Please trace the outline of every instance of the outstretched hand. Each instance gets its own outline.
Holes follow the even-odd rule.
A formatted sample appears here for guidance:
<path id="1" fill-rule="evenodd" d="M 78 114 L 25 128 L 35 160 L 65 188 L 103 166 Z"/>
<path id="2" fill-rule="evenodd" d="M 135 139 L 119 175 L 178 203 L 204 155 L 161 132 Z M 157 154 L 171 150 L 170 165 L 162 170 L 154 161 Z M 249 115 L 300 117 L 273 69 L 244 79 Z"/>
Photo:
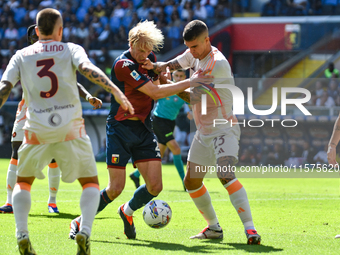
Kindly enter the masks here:
<path id="1" fill-rule="evenodd" d="M 125 95 L 120 91 L 117 91 L 117 92 L 113 94 L 115 98 L 116 102 L 118 102 L 124 110 L 128 110 L 131 115 L 135 114 L 134 113 L 134 109 L 132 105 Z"/>
<path id="2" fill-rule="evenodd" d="M 190 81 L 190 87 L 197 87 L 205 84 L 209 84 L 213 82 L 214 78 L 214 76 L 210 75 L 205 75 L 210 72 L 212 71 L 210 69 L 203 71 L 200 69 L 197 71 L 191 76 Z"/>

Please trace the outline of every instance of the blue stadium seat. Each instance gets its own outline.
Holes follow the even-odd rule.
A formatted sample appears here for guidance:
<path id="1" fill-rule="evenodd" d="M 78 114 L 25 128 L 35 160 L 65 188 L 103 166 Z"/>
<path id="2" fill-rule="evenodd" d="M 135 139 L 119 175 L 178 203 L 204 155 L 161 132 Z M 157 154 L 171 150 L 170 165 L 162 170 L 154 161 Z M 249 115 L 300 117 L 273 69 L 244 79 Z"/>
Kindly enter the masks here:
<path id="1" fill-rule="evenodd" d="M 93 6 L 95 6 L 95 7 L 100 4 L 101 4 L 104 8 L 105 4 L 103 0 L 93 0 Z"/>
<path id="2" fill-rule="evenodd" d="M 132 16 L 124 16 L 122 19 L 122 24 L 125 28 L 129 28 L 130 22 L 131 24 Z"/>
<path id="3" fill-rule="evenodd" d="M 133 0 L 133 4 L 135 9 L 137 9 L 142 5 L 143 1 L 144 0 Z"/>
<path id="4" fill-rule="evenodd" d="M 84 8 L 86 11 L 92 4 L 92 0 L 84 0 L 80 1 L 81 3 L 81 8 Z"/>
<path id="5" fill-rule="evenodd" d="M 210 18 L 214 18 L 215 12 L 215 10 L 213 6 L 209 5 L 205 5 L 205 6 L 207 13 L 207 17 Z"/>
<path id="6" fill-rule="evenodd" d="M 117 32 L 118 31 L 121 24 L 121 22 L 120 18 L 114 16 L 110 18 L 110 27 L 113 32 Z"/>
<path id="7" fill-rule="evenodd" d="M 26 10 L 25 8 L 17 8 L 15 12 L 14 19 L 17 24 L 20 24 L 22 20 L 25 16 L 27 11 Z"/>
<path id="8" fill-rule="evenodd" d="M 108 24 L 109 20 L 108 17 L 104 16 L 101 16 L 103 17 L 99 17 L 101 18 L 99 19 L 101 23 L 103 26 L 103 27 L 107 26 L 105 25 Z"/>
<path id="9" fill-rule="evenodd" d="M 18 30 L 18 37 L 21 38 L 26 37 L 27 32 L 27 28 L 25 27 L 20 27 Z"/>
<path id="10" fill-rule="evenodd" d="M 170 17 L 174 9 L 175 8 L 171 5 L 167 5 L 166 7 L 165 5 L 164 11 L 167 16 Z"/>
<path id="11" fill-rule="evenodd" d="M 76 13 L 76 15 L 77 19 L 81 22 L 83 21 L 86 14 L 87 14 L 87 10 L 83 8 L 79 8 Z"/>

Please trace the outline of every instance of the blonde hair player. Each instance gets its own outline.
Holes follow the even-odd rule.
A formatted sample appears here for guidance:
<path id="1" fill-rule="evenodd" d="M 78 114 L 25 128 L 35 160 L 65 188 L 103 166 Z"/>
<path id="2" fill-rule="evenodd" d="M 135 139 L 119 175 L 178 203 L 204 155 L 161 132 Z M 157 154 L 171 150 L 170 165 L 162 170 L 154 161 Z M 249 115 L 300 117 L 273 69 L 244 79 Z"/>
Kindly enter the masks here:
<path id="1" fill-rule="evenodd" d="M 160 86 L 158 75 L 141 67 L 147 58 L 157 61 L 153 51 L 162 47 L 164 37 L 153 21 L 145 21 L 137 24 L 129 33 L 129 49 L 115 59 L 111 73 L 111 79 L 127 97 L 135 108 L 135 114 L 129 114 L 122 110 L 118 103 L 112 98 L 110 112 L 107 118 L 106 133 L 107 148 L 106 153 L 106 161 L 110 179 L 107 187 L 101 191 L 98 213 L 121 194 L 125 186 L 126 176 L 126 166 L 131 157 L 134 166 L 137 166 L 145 181 L 134 193 L 132 198 L 118 208 L 118 212 L 123 222 L 125 235 L 130 239 L 136 239 L 136 232 L 132 216 L 135 211 L 142 207 L 159 194 L 162 189 L 161 154 L 157 144 L 156 138 L 152 131 L 150 115 L 155 100 L 175 94 L 193 86 L 198 86 L 200 81 L 211 81 L 212 76 L 205 76 L 205 72 L 194 74 L 194 79 L 181 81 L 176 83 Z M 79 230 L 78 226 L 83 220 L 83 215 L 71 221 L 70 239 L 74 237 Z"/>
<path id="2" fill-rule="evenodd" d="M 213 126 L 213 119 L 233 119 L 232 104 L 232 97 L 231 93 L 228 89 L 214 88 L 208 85 L 205 89 L 215 90 L 217 94 L 208 92 L 214 96 L 214 100 L 207 96 L 207 111 L 206 115 L 202 114 L 201 103 L 191 101 L 195 123 L 196 123 L 197 130 L 189 151 L 186 175 L 184 179 L 184 183 L 194 203 L 209 225 L 198 234 L 190 238 L 195 239 L 219 239 L 223 238 L 223 232 L 221 228 L 211 201 L 210 195 L 203 182 L 206 173 L 203 171 L 194 172 L 198 169 L 203 169 L 204 166 L 216 166 L 216 163 L 222 169 L 229 169 L 236 164 L 238 160 L 238 156 L 240 133 L 240 129 L 238 125 L 233 126 L 225 125 Z M 168 66 L 171 71 L 181 69 L 202 70 L 212 69 L 210 73 L 215 77 L 216 83 L 227 84 L 233 85 L 234 82 L 230 66 L 227 60 L 219 50 L 210 44 L 208 29 L 205 23 L 199 20 L 195 20 L 188 23 L 185 27 L 183 33 L 184 44 L 189 48 L 181 55 L 166 63 L 153 63 L 147 59 L 142 67 L 152 70 L 157 73 L 164 72 Z M 247 196 L 245 189 L 235 176 L 233 171 L 220 172 L 217 174 L 222 184 L 229 194 L 230 200 L 243 223 L 247 240 L 247 244 L 260 244 L 261 238 L 255 229 Z M 190 93 L 185 92 L 178 95 L 190 103 Z M 214 101 L 222 102 L 216 105 Z"/>
<path id="3" fill-rule="evenodd" d="M 80 206 L 84 219 L 80 227 L 80 231 L 76 237 L 78 254 L 90 254 L 90 238 L 92 226 L 99 200 L 99 188 L 96 165 L 90 140 L 85 131 L 79 94 L 76 84 L 76 74 L 77 70 L 92 82 L 102 87 L 114 95 L 116 101 L 120 103 L 124 111 L 133 114 L 133 107 L 123 94 L 106 76 L 102 71 L 91 63 L 82 47 L 72 43 L 62 43 L 63 24 L 61 14 L 55 9 L 48 8 L 40 11 L 36 18 L 37 24 L 36 31 L 40 41 L 17 52 L 11 59 L 2 77 L 0 84 L 0 108 L 6 102 L 13 86 L 17 81 L 21 80 L 25 100 L 28 108 L 24 130 L 24 141 L 19 150 L 19 157 L 17 175 L 17 182 L 13 191 L 13 208 L 16 225 L 16 236 L 20 254 L 36 254 L 30 242 L 28 228 L 28 216 L 31 205 L 31 196 L 30 191 L 35 178 L 41 179 L 45 177 L 41 170 L 54 158 L 58 163 L 62 173 L 61 179 L 65 182 L 74 182 L 77 178 L 83 188 L 80 200 Z"/>

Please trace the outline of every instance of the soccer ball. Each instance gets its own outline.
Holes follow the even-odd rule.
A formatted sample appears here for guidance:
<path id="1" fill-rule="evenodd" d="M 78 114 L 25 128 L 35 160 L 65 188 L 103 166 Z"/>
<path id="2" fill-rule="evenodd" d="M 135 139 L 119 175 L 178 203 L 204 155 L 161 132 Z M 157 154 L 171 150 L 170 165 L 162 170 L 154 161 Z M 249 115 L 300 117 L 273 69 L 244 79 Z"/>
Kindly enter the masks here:
<path id="1" fill-rule="evenodd" d="M 159 200 L 153 200 L 148 203 L 144 208 L 143 213 L 143 218 L 146 224 L 153 228 L 162 228 L 166 226 L 170 221 L 172 216 L 172 212 L 170 206 L 165 201 Z"/>

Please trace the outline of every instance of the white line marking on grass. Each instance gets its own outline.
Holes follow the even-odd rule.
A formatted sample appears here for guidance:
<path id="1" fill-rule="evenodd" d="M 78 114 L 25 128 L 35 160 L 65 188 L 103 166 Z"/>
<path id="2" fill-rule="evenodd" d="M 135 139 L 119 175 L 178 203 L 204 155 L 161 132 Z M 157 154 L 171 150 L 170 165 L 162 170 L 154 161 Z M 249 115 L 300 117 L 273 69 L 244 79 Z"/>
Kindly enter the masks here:
<path id="1" fill-rule="evenodd" d="M 340 200 L 340 198 L 336 197 L 332 198 L 333 197 L 328 197 L 324 198 L 278 198 L 260 199 L 249 199 L 249 201 L 279 201 L 286 200 L 284 201 L 297 200 Z M 174 201 L 167 200 L 167 202 L 172 203 L 185 203 L 192 202 L 192 200 L 172 200 Z M 70 202 L 74 203 L 75 202 L 79 202 L 79 200 L 58 200 L 58 202 L 62 203 L 66 203 Z M 215 202 L 222 202 L 229 201 L 229 199 L 212 199 L 214 203 Z M 36 203 L 46 203 L 46 201 L 33 201 Z M 123 200 L 119 201 L 120 200 L 114 200 L 117 202 L 124 202 Z"/>

